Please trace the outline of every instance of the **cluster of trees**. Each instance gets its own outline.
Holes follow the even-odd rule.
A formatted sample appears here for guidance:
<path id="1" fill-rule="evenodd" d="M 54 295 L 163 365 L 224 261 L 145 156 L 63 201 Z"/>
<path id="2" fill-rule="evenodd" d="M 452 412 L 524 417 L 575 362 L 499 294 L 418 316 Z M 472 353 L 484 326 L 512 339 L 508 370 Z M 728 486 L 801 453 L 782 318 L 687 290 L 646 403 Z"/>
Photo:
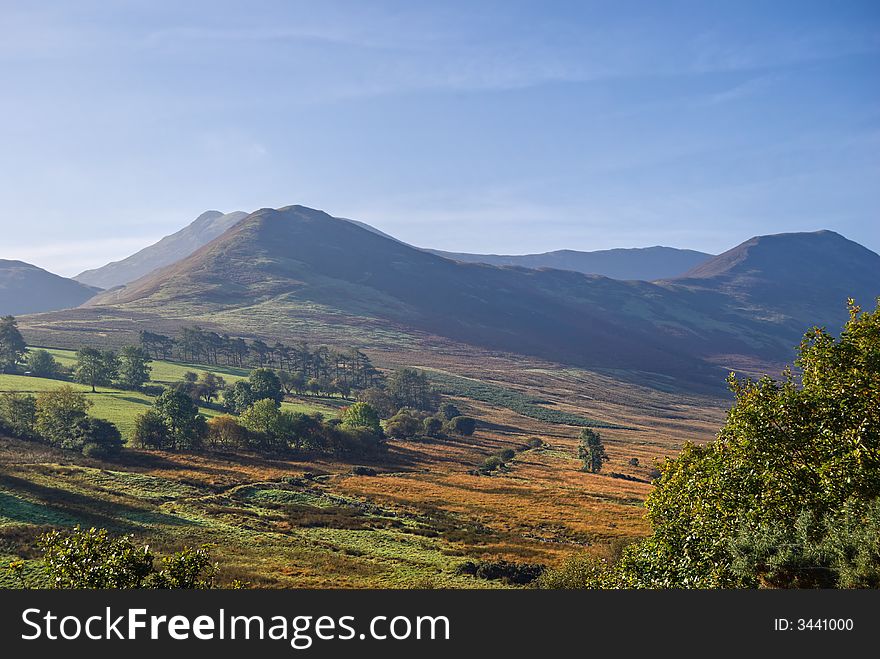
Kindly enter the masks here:
<path id="1" fill-rule="evenodd" d="M 123 444 L 120 432 L 112 423 L 87 415 L 91 404 L 83 393 L 75 391 L 68 385 L 55 390 L 42 393 L 37 396 L 10 392 L 0 394 L 0 429 L 13 436 L 25 439 L 41 441 L 57 448 L 80 451 L 88 457 L 108 458 L 118 453 Z"/>
<path id="2" fill-rule="evenodd" d="M 386 421 L 385 428 L 387 434 L 391 437 L 397 439 L 412 439 L 420 436 L 427 437 L 437 437 L 445 433 L 466 436 L 472 435 L 476 428 L 476 420 L 471 417 L 463 416 L 456 406 L 451 403 L 445 403 L 435 415 L 422 410 L 404 407 Z"/>
<path id="3" fill-rule="evenodd" d="M 432 386 L 430 381 L 425 373 L 411 368 L 398 368 L 384 382 L 378 381 L 373 385 L 359 393 L 358 400 L 368 403 L 376 409 L 383 419 L 390 418 L 400 410 L 405 408 L 429 413 L 437 411 L 441 401 L 439 392 Z"/>
<path id="4" fill-rule="evenodd" d="M 780 381 L 766 377 L 756 381 L 732 377 L 728 380 L 735 399 L 716 441 L 703 446 L 687 445 L 676 460 L 668 460 L 646 506 L 653 530 L 649 538 L 626 547 L 615 562 L 581 558 L 547 576 L 547 584 L 557 587 L 617 588 L 832 587 L 880 587 L 880 303 L 873 312 L 864 312 L 850 300 L 850 318 L 838 340 L 820 328 L 809 332 L 803 339 L 795 365 L 800 371 L 799 379 L 789 370 Z"/>
<path id="5" fill-rule="evenodd" d="M 28 349 L 13 316 L 0 317 L 0 373 L 21 373 L 23 368 L 26 374 L 39 377 L 75 381 L 91 386 L 94 393 L 97 386 L 116 386 L 123 389 L 139 390 L 149 381 L 151 369 L 149 365 L 151 358 L 147 351 L 137 346 L 125 346 L 118 353 L 111 350 L 101 350 L 91 347 L 82 347 L 77 353 L 75 366 L 69 369 L 62 366 L 46 349 Z"/>
<path id="6" fill-rule="evenodd" d="M 243 367 L 271 368 L 288 376 L 289 392 L 338 393 L 348 397 L 350 390 L 370 388 L 382 378 L 364 353 L 354 348 L 338 351 L 322 346 L 313 349 L 305 342 L 288 345 L 278 341 L 270 344 L 258 339 L 249 342 L 243 338 L 220 334 L 197 327 L 183 327 L 176 338 L 143 330 L 140 335 L 141 346 L 156 359 L 177 359 L 184 362 Z"/>
<path id="7" fill-rule="evenodd" d="M 252 450 L 275 453 L 289 451 L 327 452 L 337 456 L 368 457 L 380 454 L 384 444 L 384 435 L 378 414 L 368 403 L 358 402 L 344 409 L 341 418 L 326 420 L 319 414 L 308 414 L 281 409 L 282 392 L 277 375 L 269 369 L 255 369 L 247 380 L 239 381 L 224 391 L 224 401 L 237 416 L 227 414 L 208 420 L 199 411 L 193 391 L 200 391 L 199 382 L 187 377 L 179 386 L 166 389 L 154 402 L 153 407 L 137 418 L 132 443 L 143 448 L 165 450 Z"/>
<path id="8" fill-rule="evenodd" d="M 91 386 L 94 393 L 97 386 L 109 386 L 114 385 L 120 388 L 136 390 L 142 388 L 149 379 L 151 371 L 149 354 L 142 348 L 135 346 L 126 346 L 118 354 L 111 350 L 100 350 L 89 347 L 83 347 L 76 354 L 77 361 L 74 371 L 75 381 Z"/>

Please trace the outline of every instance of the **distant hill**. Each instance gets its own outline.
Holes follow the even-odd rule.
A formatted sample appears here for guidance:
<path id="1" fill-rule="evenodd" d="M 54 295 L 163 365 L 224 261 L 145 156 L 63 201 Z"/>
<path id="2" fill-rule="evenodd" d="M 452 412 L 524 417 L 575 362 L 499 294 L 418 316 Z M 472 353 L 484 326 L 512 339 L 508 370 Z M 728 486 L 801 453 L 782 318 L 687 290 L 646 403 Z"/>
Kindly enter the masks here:
<path id="1" fill-rule="evenodd" d="M 697 266 L 679 277 L 672 279 L 669 283 L 694 291 L 718 291 L 730 296 L 744 311 L 791 327 L 791 331 L 801 331 L 805 322 L 836 329 L 845 319 L 845 311 L 840 304 L 850 296 L 866 307 L 872 306 L 880 291 L 880 255 L 832 231 L 824 230 L 815 232 L 789 233 L 755 237 Z"/>
<path id="2" fill-rule="evenodd" d="M 223 233 L 237 222 L 246 217 L 247 213 L 239 211 L 225 214 L 212 210 L 202 214 L 188 226 L 175 233 L 163 238 L 158 242 L 120 261 L 110 263 L 99 268 L 86 271 L 73 278 L 79 282 L 105 289 L 112 288 L 129 283 L 157 269 L 174 263 L 188 256 Z"/>
<path id="3" fill-rule="evenodd" d="M 158 270 L 122 289 L 105 292 L 87 304 L 183 318 L 278 325 L 319 308 L 327 326 L 347 324 L 356 336 L 358 325 L 384 323 L 387 328 L 406 327 L 476 345 L 590 367 L 650 371 L 697 382 L 721 380 L 718 370 L 706 360 L 725 354 L 751 355 L 766 359 L 786 359 L 803 331 L 818 317 L 843 318 L 846 296 L 855 293 L 868 297 L 880 294 L 880 256 L 834 234 L 799 234 L 756 240 L 770 247 L 768 253 L 740 245 L 747 255 L 722 266 L 691 271 L 689 277 L 658 282 L 622 281 L 569 271 L 462 263 L 422 251 L 330 215 L 301 206 L 259 210 L 182 261 Z M 826 251 L 825 269 L 839 273 L 819 310 L 800 303 L 801 279 L 782 275 L 785 269 L 814 267 L 815 254 L 802 246 L 832 240 L 838 248 Z M 737 266 L 748 272 L 748 281 L 763 282 L 766 287 L 741 288 Z M 854 259 L 865 260 L 857 269 L 849 267 Z M 724 264 L 723 255 L 712 261 Z"/>
<path id="4" fill-rule="evenodd" d="M 699 251 L 659 246 L 644 248 L 626 248 L 592 251 L 558 250 L 544 253 L 520 255 L 504 255 L 459 253 L 436 250 L 425 250 L 437 255 L 463 262 L 516 266 L 531 268 L 553 268 L 600 275 L 616 279 L 652 281 L 674 277 L 688 271 L 709 259 L 713 256 Z"/>
<path id="5" fill-rule="evenodd" d="M 77 307 L 100 292 L 99 288 L 88 286 L 67 278 L 56 275 L 31 264 L 12 260 L 0 260 L 0 316 L 9 314 L 14 315 L 43 312 Z"/>

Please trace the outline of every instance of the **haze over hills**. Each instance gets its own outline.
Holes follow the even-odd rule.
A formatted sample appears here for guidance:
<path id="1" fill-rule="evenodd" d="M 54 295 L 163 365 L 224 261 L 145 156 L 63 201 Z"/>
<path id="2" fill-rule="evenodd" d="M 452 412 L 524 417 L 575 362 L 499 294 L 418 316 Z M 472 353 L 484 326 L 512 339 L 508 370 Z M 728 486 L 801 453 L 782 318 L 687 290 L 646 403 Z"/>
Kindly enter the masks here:
<path id="1" fill-rule="evenodd" d="M 20 261 L 0 259 L 0 316 L 9 314 L 14 315 L 32 313 L 77 307 L 92 297 L 101 290 L 49 272 L 36 266 Z"/>
<path id="2" fill-rule="evenodd" d="M 196 250 L 222 234 L 248 214 L 238 210 L 227 214 L 212 210 L 204 212 L 189 225 L 179 231 L 165 237 L 156 243 L 120 261 L 110 263 L 99 268 L 85 271 L 74 277 L 76 281 L 105 289 L 110 289 L 133 281 L 157 269 L 174 263 L 190 255 Z"/>
<path id="3" fill-rule="evenodd" d="M 816 253 L 824 254 L 824 270 L 836 273 L 834 284 L 822 297 L 822 317 L 844 319 L 846 298 L 853 293 L 873 297 L 880 293 L 880 256 L 833 233 L 793 234 L 753 239 L 682 278 L 660 282 L 622 281 L 563 270 L 542 270 L 459 262 L 439 257 L 318 211 L 297 205 L 278 209 L 260 209 L 185 259 L 90 301 L 88 307 L 130 309 L 184 318 L 239 320 L 258 315 L 276 323 L 302 315 L 319 306 L 328 322 L 355 326 L 366 319 L 428 332 L 478 346 L 531 355 L 580 366 L 651 371 L 693 380 L 717 379 L 719 375 L 705 360 L 727 354 L 748 355 L 770 360 L 786 358 L 804 330 L 815 322 L 818 310 L 802 303 L 804 282 L 797 274 L 816 267 Z"/>
<path id="4" fill-rule="evenodd" d="M 437 255 L 463 262 L 518 266 L 530 268 L 551 268 L 576 271 L 587 274 L 596 274 L 616 279 L 651 281 L 675 277 L 710 259 L 713 255 L 697 251 L 660 246 L 643 248 L 622 248 L 592 251 L 559 250 L 538 254 L 508 255 L 458 253 L 431 249 L 425 250 Z"/>

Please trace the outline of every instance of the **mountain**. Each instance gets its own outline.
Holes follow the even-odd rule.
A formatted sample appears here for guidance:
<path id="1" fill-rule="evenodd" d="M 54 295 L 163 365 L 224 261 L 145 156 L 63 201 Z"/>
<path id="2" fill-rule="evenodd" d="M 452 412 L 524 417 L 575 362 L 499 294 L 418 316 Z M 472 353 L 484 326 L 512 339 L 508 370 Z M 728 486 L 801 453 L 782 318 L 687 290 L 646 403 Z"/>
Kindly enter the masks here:
<path id="1" fill-rule="evenodd" d="M 77 307 L 93 297 L 101 289 L 82 284 L 73 280 L 56 275 L 33 265 L 19 261 L 9 260 L 0 260 L 0 316 L 9 314 L 14 315 L 43 312 Z"/>
<path id="2" fill-rule="evenodd" d="M 838 327 L 845 318 L 842 302 L 851 297 L 867 307 L 880 295 L 880 255 L 832 231 L 823 230 L 818 232 L 788 233 L 755 237 L 699 265 L 671 281 L 674 285 L 693 291 L 720 291 L 728 296 L 745 311 L 790 327 L 792 331 L 801 331 L 806 323 L 833 328 Z"/>
<path id="3" fill-rule="evenodd" d="M 214 210 L 203 213 L 188 226 L 175 233 L 165 237 L 156 243 L 120 261 L 110 263 L 99 268 L 80 273 L 74 279 L 82 283 L 108 289 L 129 283 L 157 269 L 174 263 L 186 257 L 224 232 L 248 214 L 240 211 L 225 214 Z"/>
<path id="4" fill-rule="evenodd" d="M 379 326 L 385 331 L 418 331 L 492 349 L 531 355 L 579 366 L 660 373 L 694 382 L 720 381 L 720 370 L 711 363 L 720 355 L 746 355 L 768 360 L 789 359 L 792 346 L 818 315 L 843 316 L 846 297 L 854 292 L 872 296 L 880 294 L 880 256 L 831 232 L 752 239 L 734 250 L 738 257 L 712 259 L 716 266 L 692 270 L 687 277 L 656 282 L 624 281 L 570 271 L 465 263 L 433 255 L 319 211 L 296 205 L 279 209 L 260 209 L 185 259 L 90 301 L 87 306 L 207 321 L 232 329 L 274 333 L 316 317 L 324 328 L 345 328 L 348 337 L 366 333 L 366 328 Z M 801 294 L 805 285 L 798 273 L 815 268 L 815 250 L 827 252 L 828 262 L 822 267 L 840 274 L 824 296 L 822 313 L 791 296 Z M 829 240 L 838 246 L 834 251 L 822 248 Z"/>
<path id="5" fill-rule="evenodd" d="M 529 268 L 553 268 L 600 275 L 616 279 L 652 281 L 674 277 L 688 271 L 709 259 L 713 256 L 699 251 L 659 246 L 644 248 L 616 249 L 589 251 L 560 250 L 537 254 L 511 255 L 478 254 L 446 252 L 438 250 L 425 250 L 434 254 L 462 262 L 517 266 Z"/>

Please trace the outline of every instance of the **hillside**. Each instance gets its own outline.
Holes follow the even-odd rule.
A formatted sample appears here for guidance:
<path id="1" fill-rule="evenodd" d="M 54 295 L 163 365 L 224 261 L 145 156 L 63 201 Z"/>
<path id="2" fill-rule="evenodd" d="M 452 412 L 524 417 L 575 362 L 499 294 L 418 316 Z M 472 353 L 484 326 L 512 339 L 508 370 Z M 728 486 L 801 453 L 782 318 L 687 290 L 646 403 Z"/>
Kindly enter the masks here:
<path id="1" fill-rule="evenodd" d="M 82 284 L 73 280 L 56 275 L 33 265 L 19 261 L 7 260 L 0 260 L 0 315 L 13 315 L 42 312 L 77 307 L 98 293 L 101 289 Z"/>
<path id="2" fill-rule="evenodd" d="M 106 289 L 112 288 L 129 283 L 157 269 L 174 263 L 186 257 L 224 232 L 248 214 L 240 211 L 224 214 L 217 211 L 207 211 L 201 215 L 188 226 L 173 234 L 166 236 L 156 243 L 120 261 L 110 263 L 99 268 L 83 272 L 73 278 L 78 282 Z"/>
<path id="3" fill-rule="evenodd" d="M 724 253 L 707 261 L 672 281 L 675 286 L 695 291 L 719 291 L 731 297 L 743 310 L 790 328 L 791 332 L 800 331 L 806 323 L 835 328 L 847 318 L 842 303 L 850 296 L 865 306 L 871 306 L 880 292 L 880 255 L 832 231 L 824 230 L 815 232 L 792 233 L 755 237 Z"/>
<path id="4" fill-rule="evenodd" d="M 739 266 L 751 273 L 748 280 L 764 282 L 753 288 L 749 304 L 727 275 L 703 270 L 684 279 L 660 282 L 624 281 L 560 270 L 538 270 L 457 262 L 430 254 L 312 209 L 292 205 L 278 210 L 261 209 L 187 258 L 117 290 L 98 295 L 88 306 L 106 313 L 113 309 L 181 319 L 198 319 L 237 329 L 259 317 L 262 323 L 244 328 L 258 332 L 271 325 L 277 335 L 287 323 L 315 316 L 315 308 L 328 334 L 345 327 L 350 336 L 369 326 L 423 332 L 465 343 L 584 367 L 655 372 L 679 378 L 693 386 L 722 380 L 718 369 L 706 363 L 726 354 L 770 361 L 788 358 L 792 347 L 817 315 L 800 301 L 801 279 L 780 277 L 769 266 L 781 262 L 809 270 L 815 260 L 812 252 L 799 252 L 801 237 L 782 236 L 766 242 L 770 253 L 748 249 Z M 828 318 L 841 316 L 848 294 L 877 295 L 877 255 L 849 241 L 827 255 L 835 261 L 827 266 L 841 273 L 834 288 L 823 294 Z M 867 259 L 860 269 L 848 268 L 854 254 Z"/>
<path id="5" fill-rule="evenodd" d="M 530 268 L 552 268 L 599 275 L 615 279 L 651 281 L 679 276 L 709 259 L 712 255 L 698 251 L 659 246 L 644 248 L 616 249 L 589 251 L 560 250 L 537 254 L 511 255 L 478 254 L 447 252 L 436 250 L 425 250 L 434 254 L 462 262 L 515 266 Z"/>

